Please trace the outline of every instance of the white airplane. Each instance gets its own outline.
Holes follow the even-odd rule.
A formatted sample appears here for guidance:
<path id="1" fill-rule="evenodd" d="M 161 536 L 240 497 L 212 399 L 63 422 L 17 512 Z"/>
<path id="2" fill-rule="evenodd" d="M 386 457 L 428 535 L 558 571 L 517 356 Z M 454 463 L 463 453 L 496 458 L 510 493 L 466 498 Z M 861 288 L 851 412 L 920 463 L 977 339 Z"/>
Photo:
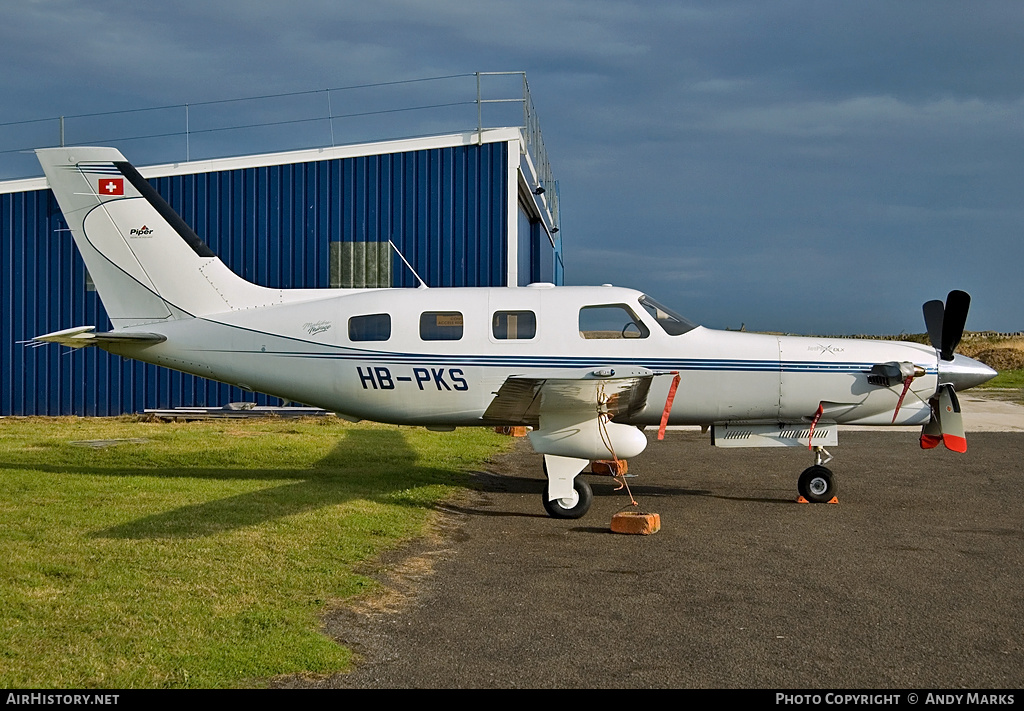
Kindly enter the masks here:
<path id="1" fill-rule="evenodd" d="M 809 502 L 829 502 L 837 490 L 826 447 L 837 444 L 837 425 L 922 425 L 921 446 L 965 451 L 966 441 L 956 393 L 994 377 L 994 369 L 955 353 L 966 319 L 970 296 L 958 291 L 923 306 L 932 347 L 906 342 L 779 336 L 714 330 L 697 326 L 639 291 L 609 286 L 571 288 L 535 283 L 526 287 L 281 290 L 251 284 L 229 270 L 116 149 L 99 147 L 38 149 L 37 155 L 114 328 L 97 333 L 94 326 L 72 328 L 34 338 L 74 347 L 97 346 L 116 354 L 334 411 L 343 418 L 445 429 L 467 426 L 531 426 L 530 443 L 543 456 L 547 481 L 542 500 L 551 517 L 578 518 L 591 506 L 591 488 L 579 475 L 592 460 L 625 460 L 639 455 L 647 445 L 644 426 L 690 425 L 708 426 L 716 446 L 804 446 L 813 452 L 814 464 L 799 477 L 798 490 Z"/>

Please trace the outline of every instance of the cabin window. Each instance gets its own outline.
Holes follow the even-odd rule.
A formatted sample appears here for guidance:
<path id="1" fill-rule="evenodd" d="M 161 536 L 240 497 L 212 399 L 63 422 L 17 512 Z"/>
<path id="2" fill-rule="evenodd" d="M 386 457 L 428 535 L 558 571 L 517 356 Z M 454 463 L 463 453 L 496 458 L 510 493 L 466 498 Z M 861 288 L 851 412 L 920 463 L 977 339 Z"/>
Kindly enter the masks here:
<path id="1" fill-rule="evenodd" d="M 512 340 L 531 339 L 535 337 L 537 324 L 535 312 L 531 311 L 499 311 L 494 313 L 492 320 L 492 332 L 495 339 Z"/>
<path id="2" fill-rule="evenodd" d="M 463 316 L 461 312 L 453 311 L 443 312 L 425 312 L 420 315 L 420 339 L 429 341 L 442 340 L 460 340 L 463 335 Z"/>
<path id="3" fill-rule="evenodd" d="M 389 314 L 383 313 L 350 317 L 349 322 L 349 340 L 354 341 L 388 341 L 391 334 L 391 318 Z"/>
<path id="4" fill-rule="evenodd" d="M 581 337 L 588 339 L 626 339 L 645 338 L 649 336 L 649 330 L 637 317 L 629 307 L 623 304 L 605 305 L 586 306 L 580 309 L 579 320 L 579 329 Z"/>

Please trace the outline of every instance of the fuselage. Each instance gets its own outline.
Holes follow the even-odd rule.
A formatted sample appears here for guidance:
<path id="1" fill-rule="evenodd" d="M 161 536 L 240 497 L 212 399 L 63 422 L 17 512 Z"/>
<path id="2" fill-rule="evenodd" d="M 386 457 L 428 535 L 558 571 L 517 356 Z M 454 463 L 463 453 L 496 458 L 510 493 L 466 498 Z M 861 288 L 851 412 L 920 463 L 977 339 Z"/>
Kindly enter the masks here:
<path id="1" fill-rule="evenodd" d="M 819 337 L 796 337 L 713 330 L 676 321 L 652 306 L 641 292 L 617 287 L 560 287 L 535 285 L 519 288 L 467 288 L 328 290 L 320 298 L 162 323 L 157 328 L 167 341 L 143 347 L 124 345 L 109 348 L 116 353 L 323 408 L 354 418 L 402 424 L 476 426 L 504 381 L 511 376 L 574 377 L 584 370 L 638 367 L 681 375 L 669 424 L 793 421 L 811 418 L 821 406 L 828 419 L 841 423 L 890 424 L 902 387 L 879 387 L 868 382 L 868 372 L 878 362 L 910 362 L 924 371 L 906 393 L 896 424 L 921 424 L 929 420 L 929 400 L 939 383 L 936 350 L 914 343 Z M 632 424 L 655 424 L 661 419 L 671 377 L 655 377 L 645 409 L 629 418 Z"/>
<path id="2" fill-rule="evenodd" d="M 348 418 L 440 428 L 489 425 L 531 425 L 530 442 L 545 463 L 544 507 L 552 517 L 579 518 L 589 507 L 593 492 L 578 476 L 593 459 L 629 459 L 645 450 L 647 437 L 631 425 L 712 425 L 712 442 L 724 446 L 806 446 L 814 449 L 815 465 L 802 473 L 798 489 L 807 500 L 830 501 L 835 494 L 825 446 L 835 444 L 836 424 L 923 424 L 920 445 L 966 451 L 966 441 L 956 392 L 996 375 L 988 366 L 952 354 L 963 332 L 970 296 L 959 290 L 923 306 L 932 347 L 910 343 L 717 331 L 697 326 L 638 291 L 614 287 L 557 287 L 546 283 L 524 287 L 343 290 L 294 290 L 256 286 L 231 271 L 118 151 L 104 146 L 37 150 L 40 163 L 114 328 L 97 334 L 93 325 L 65 328 L 33 339 L 78 348 L 95 344 L 113 353 L 329 410 Z"/>

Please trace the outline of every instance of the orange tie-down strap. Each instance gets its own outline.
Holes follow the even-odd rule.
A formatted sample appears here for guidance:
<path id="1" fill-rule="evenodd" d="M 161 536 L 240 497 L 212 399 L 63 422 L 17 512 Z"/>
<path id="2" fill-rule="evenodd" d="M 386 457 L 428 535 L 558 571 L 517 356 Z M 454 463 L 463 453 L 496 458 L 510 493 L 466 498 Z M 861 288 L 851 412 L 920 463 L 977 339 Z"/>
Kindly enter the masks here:
<path id="1" fill-rule="evenodd" d="M 658 440 L 663 440 L 665 435 L 668 420 L 671 409 L 681 377 L 678 371 L 671 371 L 674 376 L 666 401 L 662 416 L 658 434 Z"/>

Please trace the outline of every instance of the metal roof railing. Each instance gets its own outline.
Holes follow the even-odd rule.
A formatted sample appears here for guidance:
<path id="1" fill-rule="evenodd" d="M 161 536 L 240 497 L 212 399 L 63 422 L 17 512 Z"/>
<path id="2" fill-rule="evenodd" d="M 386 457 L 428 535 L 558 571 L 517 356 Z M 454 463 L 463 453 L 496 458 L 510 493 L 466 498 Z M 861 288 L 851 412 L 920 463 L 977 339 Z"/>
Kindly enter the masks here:
<path id="1" fill-rule="evenodd" d="M 478 131 L 482 132 L 484 127 L 483 118 L 483 107 L 488 104 L 520 104 L 522 108 L 522 122 L 520 126 L 523 137 L 523 150 L 530 154 L 539 184 L 543 189 L 544 198 L 555 225 L 559 225 L 558 212 L 558 189 L 557 182 L 554 178 L 550 163 L 544 143 L 537 112 L 531 96 L 525 72 L 477 72 L 477 93 Z M 486 77 L 521 77 L 522 85 L 522 95 L 514 98 L 484 98 L 482 84 Z"/>
<path id="2" fill-rule="evenodd" d="M 133 162 L 141 165 L 168 163 L 394 139 L 519 126 L 554 224 L 558 225 L 557 188 L 524 71 L 507 72 L 479 72 L 132 109 L 58 116 L 0 123 L 0 180 L 39 176 L 39 169 L 32 152 L 36 148 L 70 145 L 113 145 L 131 152 Z"/>

